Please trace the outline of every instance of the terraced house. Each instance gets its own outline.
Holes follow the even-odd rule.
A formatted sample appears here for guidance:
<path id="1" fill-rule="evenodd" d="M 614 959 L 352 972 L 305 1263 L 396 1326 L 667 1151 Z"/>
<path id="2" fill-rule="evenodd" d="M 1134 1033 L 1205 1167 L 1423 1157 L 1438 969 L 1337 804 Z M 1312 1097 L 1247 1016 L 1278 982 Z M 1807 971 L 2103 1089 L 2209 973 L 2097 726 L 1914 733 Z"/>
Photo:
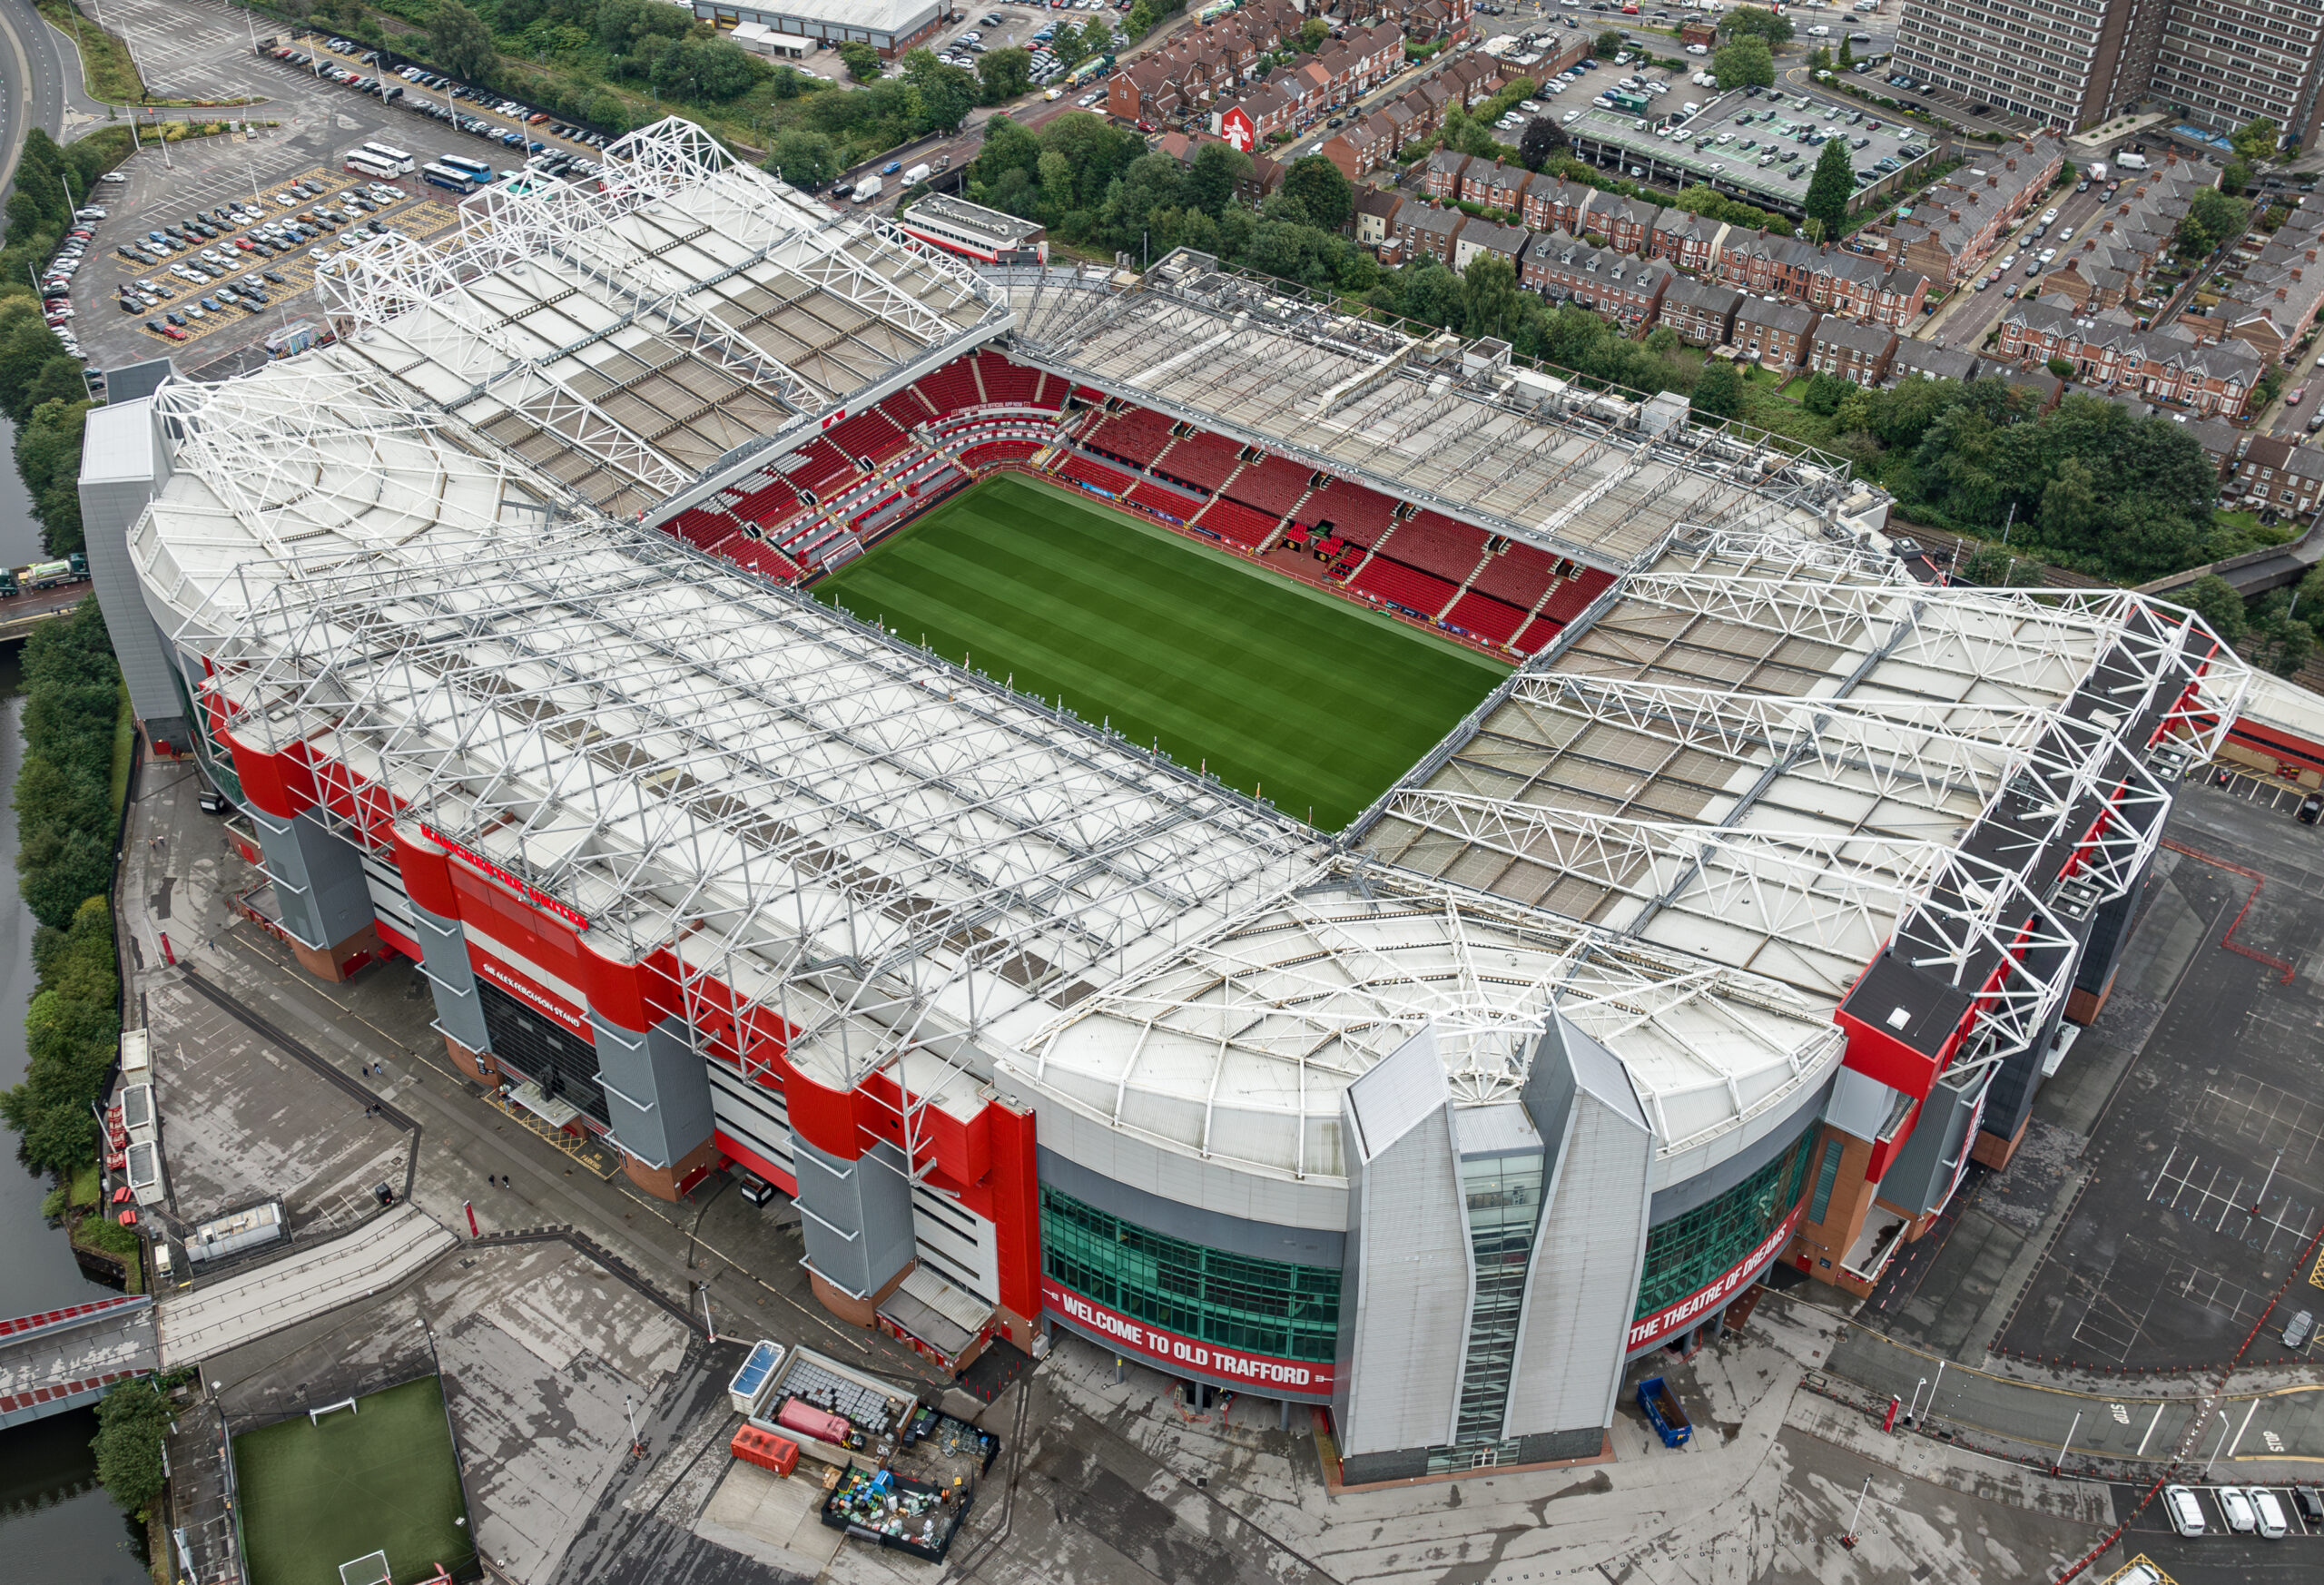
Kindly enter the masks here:
<path id="1" fill-rule="evenodd" d="M 1177 116 L 1231 94 L 1256 68 L 1261 56 L 1281 49 L 1287 39 L 1295 41 L 1304 16 L 1291 0 L 1254 0 L 1242 9 L 1185 34 L 1117 70 L 1108 83 L 1108 113 L 1134 122 Z"/>
<path id="2" fill-rule="evenodd" d="M 1689 345 L 1713 347 L 1728 344 L 1732 339 L 1737 312 L 1744 300 L 1741 293 L 1729 287 L 1682 276 L 1672 279 L 1664 290 L 1658 322 L 1671 329 Z"/>
<path id="3" fill-rule="evenodd" d="M 1872 259 L 1842 251 L 1825 249 L 1816 253 L 1808 279 L 1805 300 L 1830 314 L 1884 325 L 1893 329 L 1906 329 L 1916 322 L 1926 297 L 1927 279 L 1908 269 L 1886 267 Z"/>
<path id="4" fill-rule="evenodd" d="M 1875 234 L 1891 260 L 1945 287 L 1955 285 L 1982 271 L 2004 231 L 2042 202 L 2065 164 L 2061 143 L 2042 136 L 1975 155 L 1973 160 L 1920 195 L 1911 206 L 1912 215 Z"/>
<path id="5" fill-rule="evenodd" d="M 2234 342 L 2205 344 L 2188 340 L 2178 326 L 2142 332 L 2132 315 L 2118 308 L 2078 317 L 2072 303 L 2021 300 L 2004 315 L 1997 330 L 1996 356 L 2034 365 L 2062 358 L 2073 363 L 2077 380 L 2099 389 L 2135 394 L 2151 402 L 2182 407 L 2198 415 L 2232 419 L 2246 417 L 2262 365 L 2249 348 Z"/>
<path id="6" fill-rule="evenodd" d="M 2221 338 L 2242 342 L 2263 359 L 2280 362 L 2288 358 L 2324 309 L 2324 262 L 2319 262 L 2324 245 L 2324 213 L 2296 210 L 2208 318 L 2194 323 L 2201 330 L 2216 330 Z"/>
<path id="7" fill-rule="evenodd" d="M 1668 261 L 1676 269 L 1697 274 L 1708 272 L 1720 256 L 1731 225 L 1675 207 L 1662 209 L 1654 222 L 1647 251 L 1648 256 Z"/>
<path id="8" fill-rule="evenodd" d="M 1568 300 L 1593 310 L 1634 332 L 1653 323 L 1673 274 L 1669 264 L 1597 247 L 1585 241 L 1560 234 L 1532 236 L 1525 250 L 1520 275 L 1522 284 L 1554 301 Z"/>

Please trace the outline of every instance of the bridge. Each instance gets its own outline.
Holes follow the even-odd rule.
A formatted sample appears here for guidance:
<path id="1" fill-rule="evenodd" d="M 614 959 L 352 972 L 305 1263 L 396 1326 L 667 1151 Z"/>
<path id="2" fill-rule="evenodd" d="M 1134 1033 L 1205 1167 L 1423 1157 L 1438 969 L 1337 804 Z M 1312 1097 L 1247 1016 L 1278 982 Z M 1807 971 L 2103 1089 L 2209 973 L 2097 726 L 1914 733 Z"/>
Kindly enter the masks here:
<path id="1" fill-rule="evenodd" d="M 0 1430 L 94 1403 L 116 1383 L 156 1371 L 160 1362 L 152 1297 L 141 1295 L 118 1296 L 0 1321 Z"/>
<path id="2" fill-rule="evenodd" d="M 2137 586 L 2137 592 L 2169 596 L 2206 574 L 2217 574 L 2247 600 L 2299 582 L 2314 567 L 2324 560 L 2324 535 L 2313 523 L 2299 537 L 2279 546 L 2264 547 L 2201 566 L 2170 575 Z"/>
<path id="3" fill-rule="evenodd" d="M 20 642 L 44 623 L 62 619 L 92 591 L 92 586 L 85 580 L 55 588 L 25 593 L 13 597 L 0 599 L 0 646 Z"/>

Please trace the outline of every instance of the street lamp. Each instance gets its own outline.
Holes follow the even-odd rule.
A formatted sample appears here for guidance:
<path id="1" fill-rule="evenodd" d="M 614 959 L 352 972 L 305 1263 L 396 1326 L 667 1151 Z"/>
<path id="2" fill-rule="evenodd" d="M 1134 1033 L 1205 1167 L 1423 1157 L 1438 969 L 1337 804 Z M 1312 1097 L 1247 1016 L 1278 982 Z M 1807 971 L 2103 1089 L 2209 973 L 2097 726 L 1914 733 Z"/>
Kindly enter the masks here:
<path id="1" fill-rule="evenodd" d="M 2218 1411 L 2222 1423 L 2222 1427 L 2219 1442 L 2214 1448 L 2214 1452 L 2204 1466 L 2204 1477 L 2208 1481 L 2212 1467 L 2224 1446 L 2230 1427 L 2228 1417 L 2224 1410 Z"/>

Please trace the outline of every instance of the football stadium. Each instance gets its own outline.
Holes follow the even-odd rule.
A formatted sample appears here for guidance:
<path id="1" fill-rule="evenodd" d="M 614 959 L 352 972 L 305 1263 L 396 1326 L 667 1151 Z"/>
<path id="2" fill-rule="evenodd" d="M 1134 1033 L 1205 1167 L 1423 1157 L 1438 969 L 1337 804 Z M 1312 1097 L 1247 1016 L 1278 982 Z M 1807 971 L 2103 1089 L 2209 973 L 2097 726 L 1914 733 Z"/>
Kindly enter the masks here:
<path id="1" fill-rule="evenodd" d="M 92 410 L 81 489 L 97 588 L 150 740 L 198 759 L 237 805 L 251 912 L 326 980 L 400 956 L 424 973 L 451 1060 L 549 1127 L 597 1135 L 643 1190 L 669 1197 L 730 1167 L 795 1195 L 816 1297 L 947 1363 L 1068 1333 L 1176 1376 L 1324 1410 L 1349 1482 L 1598 1456 L 1630 1363 L 1709 1336 L 1777 1265 L 1864 1294 L 1944 1208 L 1971 1161 L 2007 1162 L 2068 1021 L 2097 1015 L 2179 776 L 2219 748 L 2248 678 L 2198 617 L 2138 594 L 1954 587 L 1886 537 L 1887 499 L 1830 460 L 1513 364 L 1505 344 L 1408 336 L 1181 251 L 1147 270 L 969 265 L 872 217 L 834 215 L 672 120 L 622 140 L 602 187 L 479 192 L 444 248 L 379 239 L 324 271 L 335 340 L 255 372 Z"/>

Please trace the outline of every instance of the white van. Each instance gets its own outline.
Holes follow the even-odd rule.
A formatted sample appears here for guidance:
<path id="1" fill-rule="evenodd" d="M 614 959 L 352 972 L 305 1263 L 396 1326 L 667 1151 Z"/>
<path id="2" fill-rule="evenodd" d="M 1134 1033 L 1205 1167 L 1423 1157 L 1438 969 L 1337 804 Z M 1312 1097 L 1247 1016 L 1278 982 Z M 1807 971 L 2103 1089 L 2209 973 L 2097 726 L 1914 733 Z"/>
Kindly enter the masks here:
<path id="1" fill-rule="evenodd" d="M 2243 1490 L 2236 1487 L 2214 1488 L 2214 1495 L 2221 1510 L 2230 1531 L 2240 1534 L 2252 1532 L 2257 1527 L 2257 1518 L 2249 1497 Z"/>
<path id="2" fill-rule="evenodd" d="M 2176 1532 L 2182 1537 L 2200 1537 L 2207 1532 L 2207 1522 L 2200 1502 L 2191 1490 L 2182 1485 L 2166 1486 L 2162 1494 L 2166 1515 Z"/>
<path id="3" fill-rule="evenodd" d="M 2249 1488 L 2248 1494 L 2255 1511 L 2259 1534 L 2267 1539 L 2280 1539 L 2288 1533 L 2289 1526 L 2283 1508 L 2275 1491 L 2266 1487 Z"/>

